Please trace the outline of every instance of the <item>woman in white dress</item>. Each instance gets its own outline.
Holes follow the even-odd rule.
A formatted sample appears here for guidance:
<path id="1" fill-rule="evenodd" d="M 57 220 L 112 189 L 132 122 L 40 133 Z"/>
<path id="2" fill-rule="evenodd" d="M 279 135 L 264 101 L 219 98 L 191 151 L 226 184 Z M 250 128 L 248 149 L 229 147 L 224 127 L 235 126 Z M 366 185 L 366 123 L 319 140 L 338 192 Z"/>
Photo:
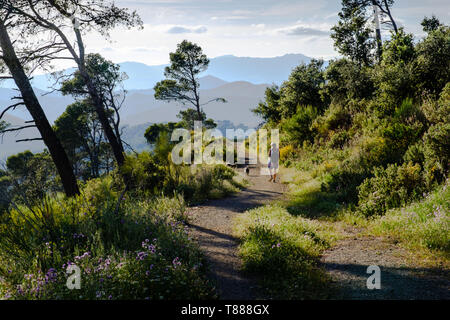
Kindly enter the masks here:
<path id="1" fill-rule="evenodd" d="M 279 165 L 280 152 L 278 147 L 277 147 L 276 143 L 271 143 L 271 148 L 269 152 L 269 158 L 268 167 L 270 171 L 271 179 L 270 177 L 269 182 L 273 181 L 275 184 Z"/>

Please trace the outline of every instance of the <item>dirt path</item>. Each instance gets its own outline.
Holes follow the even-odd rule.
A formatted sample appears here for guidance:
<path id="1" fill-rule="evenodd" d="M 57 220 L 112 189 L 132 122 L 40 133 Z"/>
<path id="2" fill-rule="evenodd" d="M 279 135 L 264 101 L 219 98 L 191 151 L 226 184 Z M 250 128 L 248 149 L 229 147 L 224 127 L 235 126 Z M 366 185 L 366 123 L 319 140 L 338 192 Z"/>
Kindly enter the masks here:
<path id="1" fill-rule="evenodd" d="M 450 299 L 450 272 L 438 266 L 430 268 L 415 267 L 412 261 L 411 253 L 400 247 L 394 242 L 386 238 L 361 235 L 360 230 L 350 228 L 343 231 L 345 238 L 324 253 L 320 261 L 321 265 L 331 276 L 330 292 L 335 293 L 332 299 L 400 299 L 404 300 L 415 299 Z M 266 204 L 282 196 L 288 187 L 280 183 L 268 183 L 268 176 L 259 176 L 259 168 L 252 168 L 250 174 L 246 178 L 250 183 L 249 187 L 233 196 L 223 199 L 210 201 L 204 205 L 190 208 L 191 218 L 190 228 L 192 236 L 198 240 L 201 250 L 204 252 L 210 268 L 210 278 L 215 281 L 217 290 L 221 299 L 237 300 L 251 300 L 265 297 L 258 295 L 257 284 L 257 279 L 250 278 L 240 272 L 241 261 L 237 254 L 238 240 L 232 236 L 232 222 L 234 218 L 249 209 Z M 368 290 L 366 284 L 368 276 L 366 267 L 377 264 L 381 270 L 381 290 Z"/>
<path id="2" fill-rule="evenodd" d="M 335 246 L 324 253 L 321 260 L 322 266 L 329 272 L 333 281 L 332 285 L 336 290 L 336 299 L 362 299 L 367 300 L 371 299 L 406 300 L 435 299 L 450 299 L 450 272 L 436 266 L 432 268 L 424 268 L 412 266 L 410 252 L 398 246 L 392 241 L 385 238 L 369 236 L 363 236 L 354 231 L 347 234 L 347 238 L 341 241 Z M 381 275 L 381 289 L 368 290 L 366 284 L 368 276 L 367 269 L 371 265 L 376 265 L 380 267 Z"/>
<path id="3" fill-rule="evenodd" d="M 210 276 L 216 283 L 220 299 L 239 300 L 249 300 L 258 298 L 256 291 L 256 280 L 248 278 L 240 272 L 241 261 L 237 254 L 238 240 L 232 236 L 232 222 L 234 218 L 249 209 L 263 205 L 282 196 L 285 186 L 280 183 L 274 183 L 268 182 L 268 176 L 259 176 L 259 168 L 252 167 L 246 179 L 251 183 L 249 187 L 233 196 L 222 199 L 210 201 L 204 205 L 192 208 L 188 211 L 192 214 L 190 226 L 193 237 L 197 239 L 202 250 L 205 254 L 210 267 Z"/>

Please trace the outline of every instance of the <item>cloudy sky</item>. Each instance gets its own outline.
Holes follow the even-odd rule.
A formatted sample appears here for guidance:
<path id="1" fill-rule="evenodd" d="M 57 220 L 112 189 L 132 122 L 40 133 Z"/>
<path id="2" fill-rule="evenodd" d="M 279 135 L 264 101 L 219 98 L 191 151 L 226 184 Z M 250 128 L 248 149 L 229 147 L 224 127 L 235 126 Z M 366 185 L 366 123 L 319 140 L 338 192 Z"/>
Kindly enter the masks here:
<path id="1" fill-rule="evenodd" d="M 308 56 L 328 59 L 337 55 L 333 48 L 333 44 L 329 36 L 330 29 L 337 21 L 337 14 L 340 9 L 340 0 L 159 0 L 116 0 L 117 5 L 135 10 L 139 13 L 145 24 L 143 30 L 115 30 L 111 35 L 112 42 L 108 42 L 95 35 L 87 36 L 88 51 L 99 52 L 115 62 L 136 61 L 152 65 L 168 63 L 168 53 L 174 51 L 177 43 L 185 39 L 199 43 L 209 57 L 231 54 L 238 56 L 265 57 L 279 56 L 289 53 L 302 53 Z M 420 23 L 424 16 L 434 14 L 443 22 L 450 24 L 450 6 L 448 0 L 397 0 L 392 11 L 399 25 L 404 26 L 407 31 L 415 34 L 418 39 L 423 35 Z"/>

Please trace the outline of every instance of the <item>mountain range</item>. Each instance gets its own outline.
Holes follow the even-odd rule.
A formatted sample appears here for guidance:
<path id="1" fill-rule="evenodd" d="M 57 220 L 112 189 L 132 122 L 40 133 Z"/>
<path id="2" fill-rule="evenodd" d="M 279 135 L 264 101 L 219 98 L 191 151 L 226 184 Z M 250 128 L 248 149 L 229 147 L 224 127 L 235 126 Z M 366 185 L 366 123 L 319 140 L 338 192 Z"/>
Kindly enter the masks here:
<path id="1" fill-rule="evenodd" d="M 224 56 L 211 59 L 209 69 L 199 78 L 201 101 L 205 102 L 215 98 L 225 98 L 227 103 L 212 102 L 204 107 L 207 116 L 217 121 L 227 121 L 245 127 L 256 127 L 261 121 L 251 112 L 264 98 L 264 93 L 267 87 L 273 84 L 278 84 L 287 79 L 293 68 L 303 62 L 307 63 L 312 59 L 300 54 L 289 54 L 281 57 L 269 58 L 249 58 L 230 56 Z M 139 146 L 133 145 L 140 150 L 145 142 L 141 136 L 136 139 L 135 135 L 143 135 L 148 124 L 157 122 L 178 121 L 176 114 L 185 107 L 175 102 L 167 103 L 154 98 L 153 86 L 164 78 L 164 71 L 165 65 L 151 66 L 134 62 L 120 63 L 121 71 L 127 73 L 128 79 L 124 82 L 124 86 L 128 93 L 121 112 L 122 125 L 126 126 L 125 133 L 131 141 L 139 141 Z M 33 78 L 32 83 L 39 100 L 50 122 L 54 122 L 74 100 L 71 96 L 64 96 L 57 92 L 48 92 L 54 82 L 50 75 L 38 75 Z M 39 151 L 44 145 L 40 142 L 14 143 L 17 139 L 16 134 L 5 134 L 0 143 L 0 160 L 4 160 L 8 156 L 24 150 Z M 0 82 L 0 111 L 12 103 L 10 99 L 17 95 L 10 81 Z M 25 108 L 21 107 L 8 113 L 4 119 L 13 125 L 20 125 L 31 118 Z M 28 129 L 18 134 L 20 139 L 38 137 L 36 130 Z M 74 69 L 67 69 L 65 73 L 71 73 Z"/>
<path id="2" fill-rule="evenodd" d="M 286 80 L 294 67 L 298 66 L 301 62 L 308 63 L 312 59 L 302 54 L 287 54 L 283 56 L 268 58 L 238 57 L 231 55 L 220 56 L 215 58 L 210 59 L 209 68 L 200 76 L 213 76 L 227 82 L 241 81 L 245 81 L 257 84 L 275 84 L 279 85 Z M 124 81 L 124 87 L 128 90 L 139 90 L 153 88 L 156 83 L 164 78 L 164 70 L 167 65 L 160 65 L 150 66 L 142 63 L 134 62 L 119 63 L 121 71 L 128 75 L 128 80 Z M 35 75 L 32 81 L 33 87 L 46 91 L 54 84 L 53 78 L 46 74 L 44 75 Z M 9 88 L 15 87 L 12 81 L 5 81 L 0 87 Z M 72 73 L 74 69 L 69 69 L 62 71 L 66 74 Z M 210 89 L 207 86 L 202 89 Z"/>

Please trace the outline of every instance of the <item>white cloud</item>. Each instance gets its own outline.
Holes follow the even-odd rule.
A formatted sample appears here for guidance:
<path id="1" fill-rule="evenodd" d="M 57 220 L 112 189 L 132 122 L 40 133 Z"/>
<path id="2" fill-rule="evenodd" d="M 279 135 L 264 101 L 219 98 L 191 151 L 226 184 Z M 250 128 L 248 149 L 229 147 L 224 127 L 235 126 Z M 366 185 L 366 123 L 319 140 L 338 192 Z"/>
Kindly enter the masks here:
<path id="1" fill-rule="evenodd" d="M 330 30 L 332 26 L 327 24 L 305 24 L 300 22 L 294 25 L 277 29 L 277 32 L 283 34 L 290 36 L 316 37 L 328 37 L 330 34 Z"/>
<path id="2" fill-rule="evenodd" d="M 280 32 L 290 36 L 328 36 L 330 35 L 330 31 L 325 31 L 317 29 L 300 26 L 293 26 L 295 27 L 284 28 L 286 29 L 281 29 Z"/>
<path id="3" fill-rule="evenodd" d="M 267 26 L 264 24 L 251 24 L 252 27 L 259 29 L 263 29 Z"/>
<path id="4" fill-rule="evenodd" d="M 168 29 L 167 32 L 168 33 L 173 34 L 192 33 L 205 33 L 207 32 L 207 28 L 205 26 L 193 27 L 178 26 L 174 26 Z"/>
<path id="5" fill-rule="evenodd" d="M 209 57 L 231 54 L 239 56 L 270 57 L 283 55 L 287 53 L 302 53 L 309 56 L 329 58 L 337 55 L 333 47 L 333 42 L 329 36 L 330 29 L 338 19 L 337 14 L 340 10 L 340 1 L 332 0 L 215 0 L 117 0 L 117 5 L 136 10 L 145 22 L 144 30 L 117 28 L 111 32 L 112 42 L 107 41 L 98 35 L 89 33 L 85 40 L 88 52 L 99 52 L 109 59 L 118 62 L 132 60 L 152 65 L 168 63 L 169 53 L 176 50 L 176 45 L 185 39 L 198 43 Z M 409 1 L 396 1 L 392 11 L 399 24 L 404 25 L 407 32 L 412 32 L 418 35 L 423 31 L 420 22 L 423 16 L 435 13 L 443 23 L 449 23 L 448 0 L 411 0 Z"/>

